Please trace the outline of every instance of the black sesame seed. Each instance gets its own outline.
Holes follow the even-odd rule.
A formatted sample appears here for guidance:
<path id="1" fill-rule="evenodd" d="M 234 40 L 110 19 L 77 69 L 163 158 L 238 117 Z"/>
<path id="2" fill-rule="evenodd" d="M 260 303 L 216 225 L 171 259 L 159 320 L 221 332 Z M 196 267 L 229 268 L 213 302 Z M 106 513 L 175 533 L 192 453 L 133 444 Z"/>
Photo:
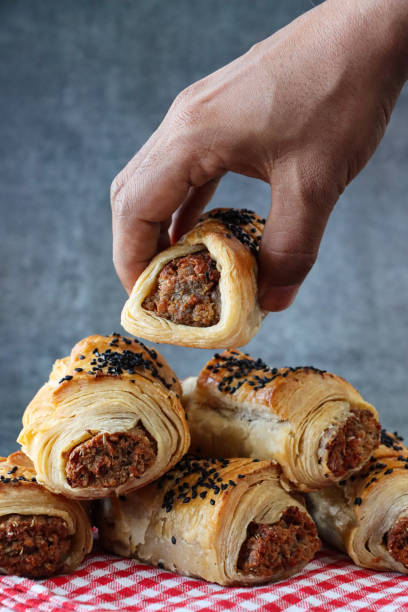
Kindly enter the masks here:
<path id="1" fill-rule="evenodd" d="M 211 505 L 215 505 L 215 500 L 213 499 L 211 499 L 210 502 Z"/>
<path id="2" fill-rule="evenodd" d="M 207 494 L 207 491 L 203 491 L 199 494 L 202 499 L 206 499 L 205 498 Z"/>
<path id="3" fill-rule="evenodd" d="M 171 541 L 174 546 L 176 543 L 176 539 L 173 535 L 171 538 Z"/>
<path id="4" fill-rule="evenodd" d="M 189 503 L 190 501 L 190 497 L 184 497 L 183 502 L 184 503 Z"/>
<path id="5" fill-rule="evenodd" d="M 6 473 L 10 475 L 10 474 L 14 474 L 17 471 L 18 467 L 19 466 L 14 466 Z"/>
<path id="6" fill-rule="evenodd" d="M 76 372 L 82 372 L 83 370 L 83 368 L 78 367 L 73 370 Z"/>
<path id="7" fill-rule="evenodd" d="M 361 505 L 362 503 L 362 498 L 360 497 L 356 497 L 354 500 L 354 505 Z"/>
<path id="8" fill-rule="evenodd" d="M 164 564 L 162 562 L 158 562 L 157 566 L 159 570 L 160 569 L 164 569 Z"/>
<path id="9" fill-rule="evenodd" d="M 71 375 L 67 375 L 65 376 L 59 380 L 59 384 L 60 384 L 65 381 L 69 381 L 73 379 L 73 376 Z"/>
<path id="10" fill-rule="evenodd" d="M 230 478 L 229 483 L 231 486 L 236 486 L 236 483 L 232 480 Z"/>
<path id="11" fill-rule="evenodd" d="M 388 468 L 390 469 L 385 470 L 384 474 L 387 475 L 392 473 L 393 472 L 393 468 Z"/>

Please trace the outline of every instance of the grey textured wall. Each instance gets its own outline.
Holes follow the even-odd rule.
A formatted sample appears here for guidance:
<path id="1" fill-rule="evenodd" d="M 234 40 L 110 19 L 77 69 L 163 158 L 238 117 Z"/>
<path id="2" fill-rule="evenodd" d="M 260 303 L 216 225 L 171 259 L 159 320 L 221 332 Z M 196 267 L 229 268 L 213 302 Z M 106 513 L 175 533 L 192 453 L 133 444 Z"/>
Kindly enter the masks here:
<path id="1" fill-rule="evenodd" d="M 205 0 L 64 0 L 2 0 L 0 4 L 0 75 L 1 297 L 0 346 L 1 406 L 0 453 L 12 451 L 24 407 L 48 375 L 53 359 L 65 355 L 76 341 L 87 334 L 120 330 L 119 318 L 125 295 L 114 273 L 111 258 L 111 235 L 108 193 L 111 179 L 156 127 L 176 93 L 191 82 L 226 63 L 310 7 L 308 0 Z M 408 303 L 408 171 L 408 89 L 404 89 L 385 138 L 371 163 L 346 191 L 330 220 L 318 261 L 293 306 L 285 312 L 270 315 L 247 350 L 275 365 L 313 364 L 345 376 L 381 411 L 385 425 L 408 435 L 407 377 Z M 212 204 L 227 206 L 251 207 L 266 214 L 270 190 L 262 183 L 230 174 L 223 181 Z M 210 352 L 164 346 L 160 349 L 181 377 L 197 372 Z"/>

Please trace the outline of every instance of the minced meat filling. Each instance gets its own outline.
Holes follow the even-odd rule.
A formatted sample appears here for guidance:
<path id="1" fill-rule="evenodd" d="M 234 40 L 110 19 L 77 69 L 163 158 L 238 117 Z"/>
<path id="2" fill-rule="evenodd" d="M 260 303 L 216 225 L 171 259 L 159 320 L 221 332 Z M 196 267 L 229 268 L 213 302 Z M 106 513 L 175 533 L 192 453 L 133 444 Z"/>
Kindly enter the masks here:
<path id="1" fill-rule="evenodd" d="M 399 519 L 385 537 L 385 541 L 388 551 L 395 560 L 408 567 L 408 516 L 403 518 Z"/>
<path id="2" fill-rule="evenodd" d="M 166 264 L 159 274 L 155 289 L 152 294 L 146 297 L 142 305 L 145 309 L 154 313 L 175 323 L 199 327 L 207 327 L 217 324 L 220 318 L 219 278 L 220 274 L 216 267 L 216 263 L 211 258 L 207 250 L 203 250 L 173 260 Z"/>
<path id="3" fill-rule="evenodd" d="M 129 478 L 141 476 L 154 462 L 157 452 L 157 447 L 156 443 L 143 426 L 140 425 L 128 432 L 110 434 L 106 433 L 101 433 L 78 445 L 70 452 L 66 467 L 67 482 L 72 488 L 83 487 L 116 487 L 125 483 Z"/>
<path id="4" fill-rule="evenodd" d="M 68 531 L 66 522 L 62 518 L 43 515 L 27 515 L 11 514 L 0 518 L 0 567 L 9 574 L 18 575 L 33 578 L 46 578 L 61 570 L 70 548 L 71 540 Z"/>
<path id="5" fill-rule="evenodd" d="M 251 522 L 247 530 L 247 537 L 242 546 L 239 554 L 237 568 L 244 573 L 259 576 L 265 576 L 272 575 L 277 572 L 291 568 L 303 562 L 309 561 L 320 547 L 320 543 L 315 526 L 311 519 L 297 507 L 291 506 L 283 514 L 281 518 L 277 523 L 270 525 Z"/>
<path id="6" fill-rule="evenodd" d="M 338 431 L 334 439 L 330 441 L 326 449 L 328 453 L 327 465 L 330 470 L 336 477 L 341 477 L 350 470 L 357 468 L 368 459 L 372 452 L 379 444 L 380 425 L 370 410 L 362 410 L 356 411 L 347 419 L 345 423 Z"/>

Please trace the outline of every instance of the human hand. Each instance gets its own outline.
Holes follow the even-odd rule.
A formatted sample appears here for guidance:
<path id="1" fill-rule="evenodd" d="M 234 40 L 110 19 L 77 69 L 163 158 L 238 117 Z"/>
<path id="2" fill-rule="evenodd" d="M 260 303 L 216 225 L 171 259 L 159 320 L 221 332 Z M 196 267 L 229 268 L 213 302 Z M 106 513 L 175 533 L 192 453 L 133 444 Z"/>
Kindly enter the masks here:
<path id="1" fill-rule="evenodd" d="M 190 86 L 176 98 L 158 129 L 114 180 L 111 193 L 113 218 L 114 263 L 119 276 L 128 292 L 151 258 L 169 245 L 169 229 L 173 242 L 191 228 L 212 196 L 221 178 L 228 170 L 261 179 L 271 184 L 272 200 L 259 254 L 260 274 L 260 303 L 267 310 L 282 310 L 292 302 L 302 282 L 316 260 L 321 239 L 330 213 L 340 194 L 371 157 L 383 135 L 397 97 L 408 75 L 408 5 L 405 0 L 327 0 L 226 66 Z"/>

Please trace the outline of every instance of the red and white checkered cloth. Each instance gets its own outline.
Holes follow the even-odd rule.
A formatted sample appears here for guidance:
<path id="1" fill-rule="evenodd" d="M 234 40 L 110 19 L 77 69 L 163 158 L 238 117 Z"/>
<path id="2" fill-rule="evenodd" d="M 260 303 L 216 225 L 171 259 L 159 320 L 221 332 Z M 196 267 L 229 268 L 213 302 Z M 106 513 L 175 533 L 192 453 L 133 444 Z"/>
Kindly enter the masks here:
<path id="1" fill-rule="evenodd" d="M 114 611 L 119 610 L 123 612 L 164 610 L 170 612 L 181 610 L 186 612 L 231 610 L 239 612 L 256 610 L 289 611 L 305 610 L 310 611 L 354 610 L 375 612 L 408 610 L 408 577 L 389 572 L 382 573 L 361 569 L 353 565 L 341 554 L 325 548 L 321 551 L 302 573 L 288 580 L 267 586 L 247 588 L 227 588 L 146 566 L 134 561 L 97 553 L 89 556 L 78 571 L 73 574 L 42 581 L 6 576 L 0 577 L 0 611 L 11 610 L 21 612 L 41 611 L 48 612 L 62 610 L 67 612 Z"/>

